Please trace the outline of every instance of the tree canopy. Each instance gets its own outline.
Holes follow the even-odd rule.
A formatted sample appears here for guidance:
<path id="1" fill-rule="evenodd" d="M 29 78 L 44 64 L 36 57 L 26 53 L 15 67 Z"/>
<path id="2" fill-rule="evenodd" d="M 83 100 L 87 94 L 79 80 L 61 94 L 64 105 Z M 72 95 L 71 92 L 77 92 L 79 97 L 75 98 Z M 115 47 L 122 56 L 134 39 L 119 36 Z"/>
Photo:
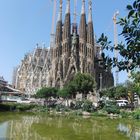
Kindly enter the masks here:
<path id="1" fill-rule="evenodd" d="M 127 98 L 128 94 L 127 86 L 126 88 L 125 86 L 121 84 L 115 87 L 112 87 L 108 89 L 102 90 L 100 94 L 102 96 L 106 96 L 112 99 L 118 99 L 123 98 Z"/>
<path id="2" fill-rule="evenodd" d="M 38 98 L 43 98 L 56 97 L 57 96 L 57 92 L 58 90 L 56 88 L 52 87 L 44 87 L 40 89 L 39 89 L 36 94 L 35 96 Z"/>
<path id="3" fill-rule="evenodd" d="M 66 87 L 63 88 L 58 90 L 57 94 L 59 97 L 66 98 L 70 97 L 70 93 L 68 88 Z"/>
<path id="4" fill-rule="evenodd" d="M 72 98 L 76 96 L 77 92 L 81 93 L 85 95 L 89 93 L 91 90 L 92 92 L 95 87 L 96 86 L 94 78 L 89 74 L 85 73 L 79 73 L 81 72 L 77 73 L 74 77 L 73 80 L 72 80 L 62 89 L 61 89 L 58 91 L 58 95 L 65 98 L 68 97 L 72 97 Z"/>
<path id="5" fill-rule="evenodd" d="M 93 90 L 95 87 L 96 86 L 94 78 L 89 74 L 87 73 L 77 73 L 74 78 L 67 86 L 69 90 L 73 92 L 77 92 L 85 94 L 89 93 L 89 91 L 93 91 Z"/>

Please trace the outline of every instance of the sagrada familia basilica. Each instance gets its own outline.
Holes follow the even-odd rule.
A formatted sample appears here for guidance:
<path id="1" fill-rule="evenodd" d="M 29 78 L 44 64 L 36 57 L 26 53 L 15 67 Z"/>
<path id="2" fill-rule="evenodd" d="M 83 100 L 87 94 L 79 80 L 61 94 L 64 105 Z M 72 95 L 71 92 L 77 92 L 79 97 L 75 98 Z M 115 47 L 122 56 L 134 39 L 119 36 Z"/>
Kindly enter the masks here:
<path id="1" fill-rule="evenodd" d="M 15 80 L 14 84 L 16 88 L 28 94 L 33 94 L 40 88 L 45 86 L 60 87 L 60 88 L 70 81 L 77 72 L 88 73 L 95 77 L 95 80 L 97 84 L 97 89 L 109 87 L 114 85 L 114 80 L 113 75 L 110 68 L 105 70 L 103 66 L 102 66 L 100 62 L 101 58 L 101 50 L 99 46 L 96 42 L 94 36 L 93 24 L 92 15 L 92 0 L 89 0 L 88 5 L 88 16 L 86 15 L 85 4 L 85 0 L 82 0 L 82 5 L 81 10 L 80 21 L 79 26 L 75 21 L 71 22 L 70 1 L 71 0 L 67 0 L 66 11 L 64 17 L 64 21 L 62 21 L 62 0 L 60 0 L 60 5 L 56 27 L 55 38 L 54 44 L 50 48 L 40 47 L 38 44 L 33 53 L 26 54 L 19 67 L 15 75 Z"/>

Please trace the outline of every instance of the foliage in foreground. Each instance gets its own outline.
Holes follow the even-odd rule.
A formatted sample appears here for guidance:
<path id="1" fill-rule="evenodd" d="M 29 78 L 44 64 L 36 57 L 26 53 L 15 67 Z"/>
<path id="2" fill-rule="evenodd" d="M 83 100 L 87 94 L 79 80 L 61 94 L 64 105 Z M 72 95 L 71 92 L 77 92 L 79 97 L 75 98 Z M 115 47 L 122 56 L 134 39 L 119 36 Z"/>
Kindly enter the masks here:
<path id="1" fill-rule="evenodd" d="M 109 66 L 113 66 L 113 67 L 117 66 L 119 69 L 119 71 L 124 70 L 133 70 L 136 68 L 140 68 L 140 0 L 134 0 L 133 4 L 129 5 L 126 6 L 128 13 L 124 18 L 120 18 L 118 22 L 121 28 L 122 26 L 122 31 L 120 35 L 125 38 L 125 43 L 120 43 L 114 50 L 114 45 L 111 45 L 111 41 L 108 41 L 108 37 L 103 34 L 101 36 L 98 41 L 98 42 L 102 47 L 103 50 L 106 50 L 102 53 L 103 63 L 105 67 L 105 68 Z M 116 50 L 118 51 L 120 56 L 121 56 L 121 59 L 117 60 L 117 58 L 111 58 L 110 56 L 106 56 L 105 53 L 106 51 L 111 53 L 111 52 L 115 51 Z"/>
<path id="2" fill-rule="evenodd" d="M 111 113 L 114 114 L 119 114 L 120 113 L 120 109 L 116 104 L 116 102 L 110 101 L 108 101 L 105 105 L 103 109 L 105 111 L 109 114 Z"/>
<path id="3" fill-rule="evenodd" d="M 140 109 L 138 109 L 134 111 L 133 114 L 132 114 L 134 119 L 139 119 L 140 121 Z"/>

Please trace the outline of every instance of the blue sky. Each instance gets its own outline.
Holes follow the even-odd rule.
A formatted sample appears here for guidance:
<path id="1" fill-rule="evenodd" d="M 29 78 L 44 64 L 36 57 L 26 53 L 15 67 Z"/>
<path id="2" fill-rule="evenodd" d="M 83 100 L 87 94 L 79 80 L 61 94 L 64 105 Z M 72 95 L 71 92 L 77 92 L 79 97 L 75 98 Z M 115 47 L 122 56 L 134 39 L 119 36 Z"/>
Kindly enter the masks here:
<path id="1" fill-rule="evenodd" d="M 13 69 L 15 66 L 19 65 L 24 56 L 28 52 L 32 52 L 38 42 L 40 44 L 46 43 L 46 47 L 49 46 L 52 21 L 52 17 L 53 5 L 52 0 L 0 0 L 0 75 L 4 77 L 7 81 L 11 82 Z M 98 38 L 102 32 L 106 33 L 113 42 L 113 23 L 112 18 L 115 11 L 118 10 L 120 11 L 119 17 L 123 17 L 127 14 L 126 5 L 133 2 L 133 0 L 93 0 L 93 18 L 95 35 L 96 34 Z M 77 21 L 79 24 L 79 19 L 81 8 L 81 0 L 77 0 L 77 10 L 78 16 Z M 126 79 L 126 74 L 120 73 L 119 81 L 123 83 Z M 73 0 L 71 0 L 71 13 L 73 13 Z M 66 0 L 63 0 L 64 2 L 63 12 L 65 12 L 65 4 Z M 118 26 L 118 32 L 120 32 L 120 28 Z M 119 41 L 123 40 L 120 36 Z M 86 3 L 86 9 L 88 8 Z M 88 0 L 86 0 L 87 4 Z"/>

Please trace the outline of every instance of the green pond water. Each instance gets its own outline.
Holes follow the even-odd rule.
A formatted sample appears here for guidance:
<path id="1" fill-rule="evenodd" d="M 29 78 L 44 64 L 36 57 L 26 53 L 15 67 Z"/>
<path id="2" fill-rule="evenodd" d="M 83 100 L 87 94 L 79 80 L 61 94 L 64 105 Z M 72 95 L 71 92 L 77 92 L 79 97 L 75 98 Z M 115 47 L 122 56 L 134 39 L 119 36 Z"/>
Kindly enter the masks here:
<path id="1" fill-rule="evenodd" d="M 78 116 L 79 117 L 67 116 L 51 116 L 44 114 L 34 115 L 30 114 L 6 113 L 0 113 L 0 140 L 140 140 L 140 123 L 139 121 L 122 119 L 114 119 L 104 118 L 94 117 L 86 118 Z"/>

